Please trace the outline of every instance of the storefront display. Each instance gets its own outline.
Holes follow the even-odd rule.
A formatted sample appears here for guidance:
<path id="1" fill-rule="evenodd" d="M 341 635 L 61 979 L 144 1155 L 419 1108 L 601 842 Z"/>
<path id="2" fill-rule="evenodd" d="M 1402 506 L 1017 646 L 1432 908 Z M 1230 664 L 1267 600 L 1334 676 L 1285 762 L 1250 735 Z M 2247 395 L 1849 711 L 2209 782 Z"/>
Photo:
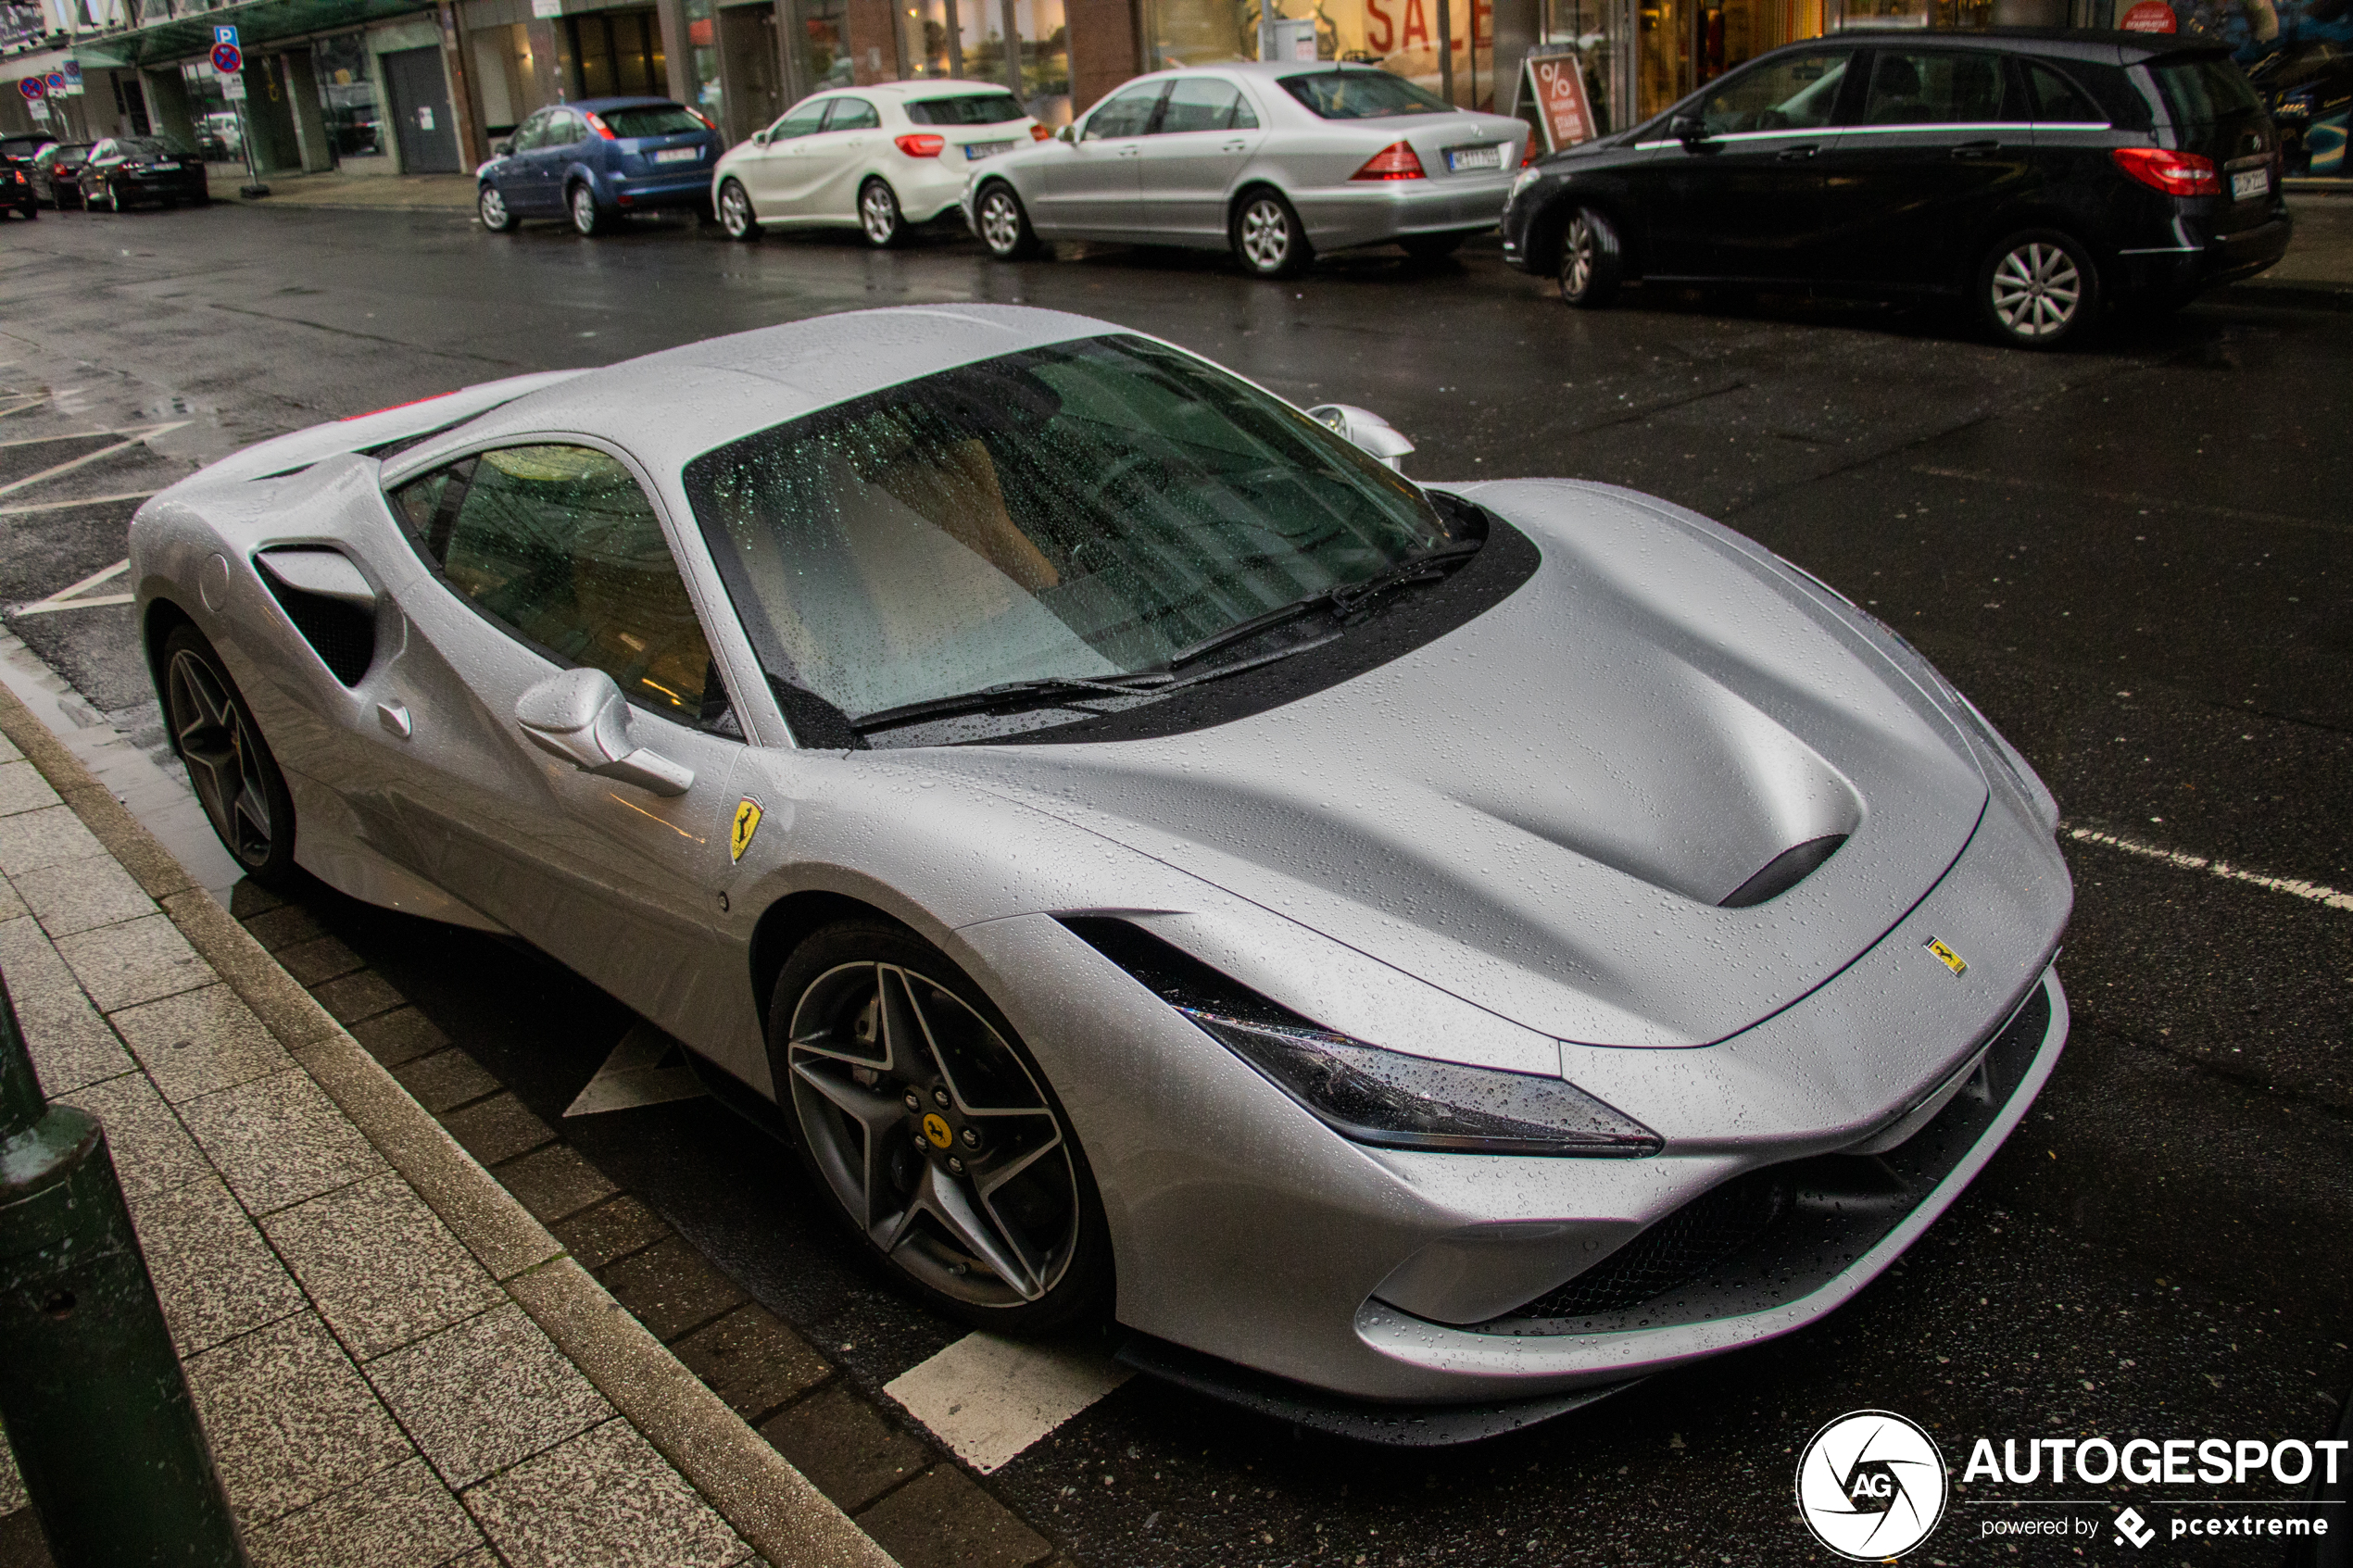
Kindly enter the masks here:
<path id="1" fill-rule="evenodd" d="M 1004 82 L 1023 102 L 1026 111 L 1047 125 L 1065 124 L 1071 119 L 1069 50 L 1063 0 L 900 0 L 900 55 L 907 78 L 948 77 Z M 1015 42 L 1010 56 L 1006 42 L 1009 32 Z"/>
<path id="2" fill-rule="evenodd" d="M 315 74 L 330 143 L 338 165 L 356 172 L 371 171 L 389 165 L 376 85 L 370 72 L 368 53 L 362 32 L 350 32 L 318 41 L 313 46 Z"/>

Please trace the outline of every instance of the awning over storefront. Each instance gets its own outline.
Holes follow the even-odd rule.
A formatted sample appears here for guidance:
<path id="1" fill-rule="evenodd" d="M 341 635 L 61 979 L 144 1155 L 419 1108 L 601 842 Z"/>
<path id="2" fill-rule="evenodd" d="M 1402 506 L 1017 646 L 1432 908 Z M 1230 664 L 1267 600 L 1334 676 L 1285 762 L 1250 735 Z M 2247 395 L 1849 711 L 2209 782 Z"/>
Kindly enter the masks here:
<path id="1" fill-rule="evenodd" d="M 236 25 L 241 44 L 248 50 L 281 40 L 364 24 L 420 11 L 419 0 L 248 0 L 207 10 L 196 10 L 125 31 L 78 43 L 73 52 L 86 66 L 139 67 L 205 56 L 213 44 L 215 26 Z"/>

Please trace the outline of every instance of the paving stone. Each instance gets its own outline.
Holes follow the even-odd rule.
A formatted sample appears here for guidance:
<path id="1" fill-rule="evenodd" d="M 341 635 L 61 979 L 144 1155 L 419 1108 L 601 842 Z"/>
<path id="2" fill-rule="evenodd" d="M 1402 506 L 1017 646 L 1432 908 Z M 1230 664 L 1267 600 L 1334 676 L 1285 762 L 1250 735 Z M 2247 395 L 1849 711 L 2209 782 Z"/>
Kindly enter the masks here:
<path id="1" fill-rule="evenodd" d="M 728 1568 L 747 1556 L 749 1549 L 626 1422 L 615 1418 L 470 1490 L 464 1499 L 501 1557 L 513 1568 L 580 1568 L 585 1564 L 661 1564 L 665 1568 Z"/>
<path id="2" fill-rule="evenodd" d="M 5 1433 L 0 1433 L 0 1515 L 6 1515 L 28 1507 L 29 1499 L 23 1483 L 6 1442 Z M 0 1556 L 0 1563 L 8 1561 L 5 1556 Z M 0 737 L 0 744 L 5 744 L 5 737 Z"/>
<path id="3" fill-rule="evenodd" d="M 394 1067 L 447 1047 L 449 1038 L 415 1008 L 405 1006 L 348 1026 L 353 1038 L 386 1067 Z"/>
<path id="4" fill-rule="evenodd" d="M 677 1359 L 748 1421 L 755 1422 L 826 1379 L 832 1368 L 800 1336 L 760 1305 L 750 1304 L 737 1309 L 678 1342 L 673 1348 Z"/>
<path id="5" fill-rule="evenodd" d="M 616 1259 L 650 1246 L 671 1234 L 667 1227 L 635 1198 L 624 1196 L 549 1226 L 554 1236 L 583 1267 L 594 1272 Z"/>
<path id="6" fill-rule="evenodd" d="M 59 805 L 61 800 L 30 761 L 17 760 L 0 764 L 0 817 Z"/>
<path id="7" fill-rule="evenodd" d="M 315 989 L 312 994 L 333 1017 L 346 1026 L 401 1005 L 406 999 L 381 974 L 365 970 L 327 982 Z"/>
<path id="8" fill-rule="evenodd" d="M 135 1064 L 114 1033 L 94 1009 L 70 971 L 30 916 L 0 922 L 0 967 L 44 1095 L 53 1099 L 94 1084 L 135 1070 Z"/>
<path id="9" fill-rule="evenodd" d="M 132 921 L 156 912 L 156 906 L 144 890 L 113 859 L 101 857 L 10 874 L 18 893 L 53 939 Z"/>
<path id="10" fill-rule="evenodd" d="M 292 1069 L 296 1064 L 260 1022 L 227 985 L 217 985 L 121 1010 L 110 1020 L 167 1099 L 175 1104 Z"/>
<path id="11" fill-rule="evenodd" d="M 38 1521 L 30 1508 L 21 1508 L 16 1512 L 0 1516 L 0 1563 L 9 1568 L 55 1568 Z"/>
<path id="12" fill-rule="evenodd" d="M 467 1052 L 454 1047 L 415 1059 L 394 1070 L 394 1075 L 425 1110 L 435 1114 L 496 1092 L 501 1085 Z"/>
<path id="13" fill-rule="evenodd" d="M 668 1343 L 746 1300 L 743 1291 L 682 1240 L 673 1236 L 599 1270 L 598 1277 L 614 1297 L 658 1338 Z"/>
<path id="14" fill-rule="evenodd" d="M 759 1427 L 761 1434 L 827 1497 L 846 1512 L 855 1512 L 893 1486 L 924 1470 L 935 1457 L 919 1440 L 887 1421 L 873 1406 L 838 1382 L 788 1408 Z"/>
<path id="15" fill-rule="evenodd" d="M 297 1069 L 226 1089 L 185 1103 L 179 1109 L 190 1130 L 244 1204 L 256 1214 L 265 1214 L 380 1173 L 384 1162 L 344 1115 L 306 1073 Z"/>
<path id="16" fill-rule="evenodd" d="M 494 1173 L 501 1184 L 536 1218 L 546 1224 L 564 1219 L 616 1193 L 616 1185 L 569 1145 L 558 1143 L 501 1164 Z"/>
<path id="17" fill-rule="evenodd" d="M 458 1555 L 480 1547 L 483 1535 L 464 1509 L 422 1460 L 413 1458 L 245 1536 L 253 1568 L 435 1568 Z"/>
<path id="18" fill-rule="evenodd" d="M 293 905 L 282 905 L 240 919 L 247 932 L 267 950 L 275 952 L 321 935 L 324 930 L 308 909 Z"/>
<path id="19" fill-rule="evenodd" d="M 167 915 L 158 914 L 64 937 L 56 946 L 86 993 L 102 1012 L 108 1012 L 215 983 L 217 977 L 189 946 Z"/>
<path id="20" fill-rule="evenodd" d="M 168 1190 L 146 1194 L 129 1202 L 136 1232 L 176 1347 L 183 1358 L 287 1316 L 306 1306 L 303 1295 L 277 1256 L 218 1177 L 208 1173 L 204 1177 Z"/>
<path id="21" fill-rule="evenodd" d="M 856 1522 L 905 1568 L 1026 1568 L 1049 1556 L 1053 1548 L 956 1466 L 943 1462 L 859 1515 Z"/>
<path id="22" fill-rule="evenodd" d="M 22 759 L 22 754 L 4 734 L 0 734 L 0 762 L 11 762 Z"/>
<path id="23" fill-rule="evenodd" d="M 444 1125 L 461 1146 L 484 1165 L 496 1165 L 553 1140 L 553 1131 L 511 1094 L 504 1093 L 441 1117 Z"/>
<path id="24" fill-rule="evenodd" d="M 230 911 L 233 918 L 245 922 L 257 915 L 285 906 L 286 899 L 249 878 L 241 880 L 232 887 Z"/>
<path id="25" fill-rule="evenodd" d="M 446 1482 L 461 1488 L 555 1446 L 613 1415 L 611 1407 L 520 1308 L 510 1302 L 374 1361 L 365 1371 L 380 1395 Z"/>
<path id="26" fill-rule="evenodd" d="M 0 872 L 14 877 L 41 869 L 104 856 L 104 848 L 70 808 L 61 804 L 48 809 L 0 817 Z"/>
<path id="27" fill-rule="evenodd" d="M 443 1223 L 396 1174 L 386 1173 L 270 1215 L 261 1222 L 263 1230 L 354 1359 L 365 1361 L 485 1310 L 506 1298 L 494 1280 Z"/>
<path id="28" fill-rule="evenodd" d="M 189 1359 L 185 1366 L 233 1511 L 246 1527 L 278 1519 L 411 1458 L 415 1452 L 316 1314 L 304 1311 Z"/>
<path id="29" fill-rule="evenodd" d="M 27 916 L 31 911 L 15 892 L 13 886 L 4 877 L 0 877 L 0 922 L 14 921 Z"/>
<path id="30" fill-rule="evenodd" d="M 300 984 L 313 988 L 339 976 L 348 974 L 364 968 L 366 961 L 339 939 L 332 935 L 322 935 L 275 949 L 275 955 L 282 966 Z"/>
<path id="31" fill-rule="evenodd" d="M 494 1551 L 485 1546 L 446 1563 L 442 1568 L 504 1568 Z"/>
<path id="32" fill-rule="evenodd" d="M 111 1158 L 127 1198 L 161 1192 L 209 1177 L 211 1172 L 184 1127 L 144 1076 L 134 1072 L 54 1098 L 55 1102 L 73 1105 L 99 1118 L 104 1125 Z"/>

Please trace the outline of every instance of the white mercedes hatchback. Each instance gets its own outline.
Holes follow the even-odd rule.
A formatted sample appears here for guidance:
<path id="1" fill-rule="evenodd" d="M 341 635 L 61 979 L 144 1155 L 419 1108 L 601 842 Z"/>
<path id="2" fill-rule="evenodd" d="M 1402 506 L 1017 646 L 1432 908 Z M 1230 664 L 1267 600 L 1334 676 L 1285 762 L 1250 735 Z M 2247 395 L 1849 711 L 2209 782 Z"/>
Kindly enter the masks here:
<path id="1" fill-rule="evenodd" d="M 957 209 L 971 168 L 985 160 L 1050 136 L 1002 85 L 959 82 L 904 82 L 821 92 L 799 102 L 771 126 L 724 154 L 712 171 L 712 204 L 724 229 L 735 239 L 749 241 L 770 226 L 856 226 L 878 248 L 897 245 L 910 230 Z"/>

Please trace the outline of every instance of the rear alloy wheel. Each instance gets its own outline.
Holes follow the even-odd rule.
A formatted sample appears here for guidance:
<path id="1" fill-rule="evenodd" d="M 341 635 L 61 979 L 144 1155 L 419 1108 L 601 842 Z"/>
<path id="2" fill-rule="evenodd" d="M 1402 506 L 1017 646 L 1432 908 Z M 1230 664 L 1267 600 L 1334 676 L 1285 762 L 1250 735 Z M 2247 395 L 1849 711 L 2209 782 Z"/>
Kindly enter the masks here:
<path id="1" fill-rule="evenodd" d="M 1278 193 L 1267 189 L 1247 194 L 1235 208 L 1228 233 L 1233 255 L 1245 270 L 1258 277 L 1276 278 L 1296 275 L 1311 264 L 1315 256 L 1294 207 Z"/>
<path id="2" fill-rule="evenodd" d="M 869 243 L 876 248 L 890 248 L 900 244 L 904 234 L 903 216 L 896 194 L 886 182 L 878 178 L 868 180 L 860 191 L 858 207 L 861 227 Z"/>
<path id="3" fill-rule="evenodd" d="M 853 1231 L 905 1282 L 963 1320 L 1001 1330 L 1033 1332 L 1071 1323 L 1108 1299 L 1109 1238 L 1090 1174 L 1072 1130 L 1035 1067 L 984 995 L 941 953 L 905 930 L 878 922 L 849 922 L 817 932 L 798 948 L 779 977 L 769 1014 L 771 1062 L 805 1163 Z"/>
<path id="4" fill-rule="evenodd" d="M 1563 301 L 1576 308 L 1599 308 L 1613 300 L 1622 282 L 1623 257 L 1617 233 L 1607 216 L 1591 207 L 1579 207 L 1571 217 L 1562 240 L 1560 261 L 1560 285 Z"/>
<path id="5" fill-rule="evenodd" d="M 504 201 L 503 195 L 495 185 L 486 182 L 480 187 L 477 204 L 478 213 L 484 228 L 493 232 L 508 232 L 514 229 L 516 221 Z"/>
<path id="6" fill-rule="evenodd" d="M 2041 350 L 2054 349 L 2081 338 L 2096 320 L 2101 303 L 2096 270 L 2088 254 L 2072 238 L 2055 231 L 2030 231 L 2012 236 L 1993 247 L 1979 270 L 1976 295 L 1981 315 L 1999 338 L 2012 346 Z"/>
<path id="7" fill-rule="evenodd" d="M 219 838 L 243 870 L 258 882 L 282 885 L 294 872 L 295 812 L 283 778 L 212 646 L 194 626 L 182 625 L 170 635 L 165 646 L 165 704 L 172 746 L 186 767 L 194 789 Z"/>
<path id="8" fill-rule="evenodd" d="M 1011 186 L 1000 182 L 990 184 L 981 194 L 976 209 L 979 236 L 995 257 L 1010 261 L 1026 259 L 1037 255 L 1041 246 L 1019 197 Z"/>
<path id="9" fill-rule="evenodd" d="M 584 237 L 594 237 L 605 228 L 605 217 L 596 199 L 595 192 L 585 182 L 573 186 L 569 202 L 569 209 L 574 230 Z"/>
<path id="10" fill-rule="evenodd" d="M 756 241 L 761 233 L 761 227 L 755 215 L 747 192 L 739 182 L 730 178 L 722 184 L 717 200 L 717 220 L 729 238 L 741 242 Z"/>

